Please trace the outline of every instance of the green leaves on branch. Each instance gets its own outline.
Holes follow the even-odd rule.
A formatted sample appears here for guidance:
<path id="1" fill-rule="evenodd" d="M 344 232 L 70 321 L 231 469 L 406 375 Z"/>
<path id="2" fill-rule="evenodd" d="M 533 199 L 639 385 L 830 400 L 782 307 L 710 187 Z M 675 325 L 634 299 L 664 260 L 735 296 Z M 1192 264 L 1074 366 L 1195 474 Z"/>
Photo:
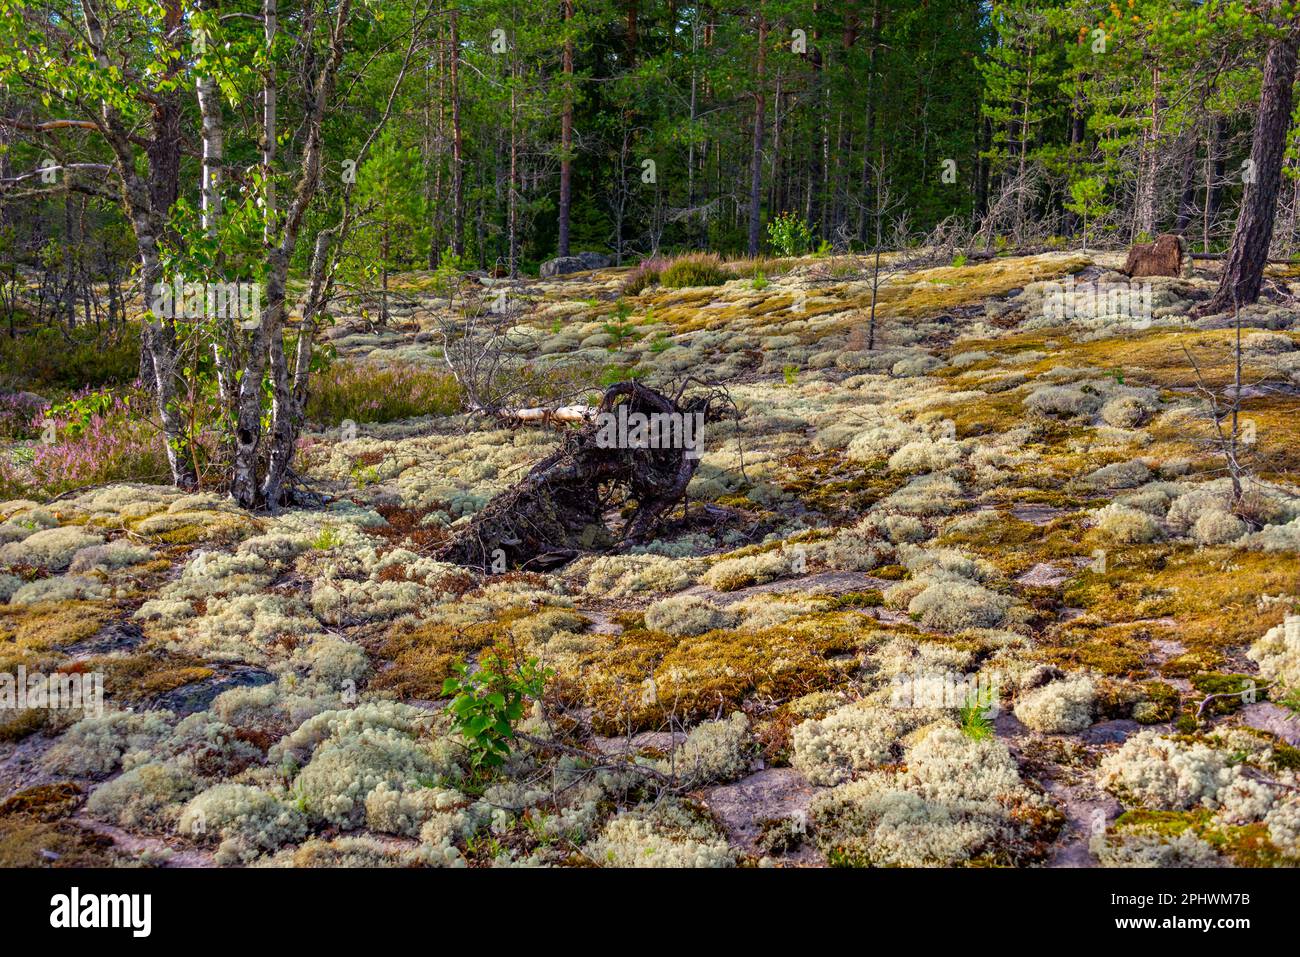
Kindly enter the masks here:
<path id="1" fill-rule="evenodd" d="M 443 693 L 454 697 L 449 707 L 453 729 L 464 738 L 474 769 L 479 770 L 500 766 L 510 754 L 516 725 L 523 717 L 527 701 L 539 700 L 553 671 L 539 666 L 537 659 L 532 658 L 511 667 L 494 654 L 486 654 L 474 672 L 463 662 L 453 667 L 457 674 L 445 679 Z"/>

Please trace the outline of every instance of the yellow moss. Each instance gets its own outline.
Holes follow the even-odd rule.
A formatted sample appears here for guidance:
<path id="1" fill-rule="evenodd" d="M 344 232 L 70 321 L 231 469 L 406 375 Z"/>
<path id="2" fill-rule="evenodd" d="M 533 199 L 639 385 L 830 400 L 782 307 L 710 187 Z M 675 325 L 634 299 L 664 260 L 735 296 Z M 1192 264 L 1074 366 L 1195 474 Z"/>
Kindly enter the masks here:
<path id="1" fill-rule="evenodd" d="M 59 782 L 31 787 L 17 792 L 0 803 L 0 818 L 18 814 L 44 821 L 50 821 L 69 816 L 81 803 L 84 797 L 83 789 L 74 782 Z"/>
<path id="2" fill-rule="evenodd" d="M 1043 562 L 1060 562 L 1089 555 L 1091 549 L 1087 536 L 1080 531 L 1078 518 L 1066 515 L 1042 526 L 1017 518 L 1008 512 L 1002 512 L 995 519 L 969 528 L 960 527 L 937 538 L 938 545 L 959 547 L 988 561 L 1008 576 L 1016 576 Z M 1016 495 L 1016 503 L 1023 503 L 1023 497 Z"/>
<path id="3" fill-rule="evenodd" d="M 1116 677 L 1137 677 L 1149 674 L 1151 667 L 1152 643 L 1154 639 L 1175 637 L 1173 628 L 1149 623 L 1112 625 L 1089 618 L 1075 620 L 1041 641 L 1038 655 L 1046 660 L 1074 670 L 1085 669 Z"/>
<path id="4" fill-rule="evenodd" d="M 1045 373 L 1059 366 L 1076 367 L 1091 366 L 1101 371 L 1121 369 L 1127 384 L 1147 384 L 1165 387 L 1190 387 L 1196 384 L 1195 368 L 1188 357 L 1188 352 L 1208 384 L 1221 387 L 1232 380 L 1235 368 L 1233 353 L 1235 331 L 1230 329 L 1201 331 L 1158 327 L 1142 331 L 1126 331 L 1122 337 L 1098 339 L 1085 342 L 1059 341 L 1048 357 L 1024 370 L 1034 374 Z M 1251 381 L 1269 375 L 1270 368 L 1248 360 L 1242 374 Z"/>
<path id="5" fill-rule="evenodd" d="M 595 708 L 592 724 L 605 733 L 666 727 L 669 718 L 692 721 L 735 709 L 750 700 L 781 702 L 842 683 L 858 661 L 848 654 L 868 641 L 867 618 L 852 612 L 808 615 L 756 632 L 721 629 L 682 639 L 641 629 L 607 637 L 566 669 L 580 688 L 584 702 Z"/>
<path id="6" fill-rule="evenodd" d="M 1285 609 L 1275 604 L 1261 607 L 1259 598 L 1293 593 L 1300 571 L 1300 556 L 1236 551 L 1232 549 L 1185 546 L 1145 546 L 1109 555 L 1105 573 L 1086 570 L 1065 588 L 1065 603 L 1085 609 L 1101 621 L 1134 622 L 1143 619 L 1173 618 L 1179 641 L 1202 656 L 1197 660 L 1205 665 L 1216 664 L 1223 650 L 1249 643 L 1281 620 Z"/>
<path id="7" fill-rule="evenodd" d="M 1262 397 L 1246 399 L 1242 404 L 1241 420 L 1243 427 L 1253 431 L 1255 442 L 1244 448 L 1243 463 L 1262 478 L 1291 482 L 1300 471 L 1300 398 L 1287 397 Z"/>
<path id="8" fill-rule="evenodd" d="M 29 788 L 15 793 L 0 804 L 0 867 L 73 867 L 106 866 L 120 863 L 112 838 L 83 829 L 67 819 L 85 798 L 79 786 L 69 781 Z"/>
<path id="9" fill-rule="evenodd" d="M 1089 265 L 1089 260 L 1080 256 L 1031 256 L 998 259 L 962 266 L 948 266 L 908 273 L 902 277 L 891 280 L 881 288 L 878 315 L 909 318 L 931 315 L 963 305 L 1003 295 L 1034 282 L 1049 280 L 1078 272 Z"/>
<path id="10" fill-rule="evenodd" d="M 934 408 L 936 413 L 954 422 L 957 438 L 1004 433 L 1024 420 L 1023 396 L 1014 392 L 992 394 L 976 400 L 964 399 L 950 403 L 939 403 Z"/>
<path id="11" fill-rule="evenodd" d="M 400 699 L 436 699 L 442 697 L 442 682 L 453 674 L 453 665 L 470 657 L 475 653 L 510 638 L 512 624 L 534 613 L 530 610 L 518 609 L 498 614 L 493 620 L 470 625 L 458 626 L 427 622 L 414 627 L 404 624 L 395 625 L 375 653 L 381 659 L 392 663 L 390 667 L 380 666 L 368 685 L 369 689 L 395 692 Z"/>
<path id="12" fill-rule="evenodd" d="M 94 636 L 100 629 L 118 614 L 110 603 L 84 601 L 55 602 L 24 606 L 0 606 L 0 650 L 9 645 L 39 651 L 63 647 Z"/>
<path id="13" fill-rule="evenodd" d="M 19 741 L 43 729 L 47 724 L 48 712 L 44 709 L 24 709 L 18 712 L 6 710 L 0 711 L 0 742 L 14 742 Z"/>
<path id="14" fill-rule="evenodd" d="M 110 866 L 119 861 L 112 838 L 81 828 L 69 821 L 44 822 L 21 815 L 12 815 L 0 822 L 0 867 L 10 868 L 45 867 L 97 867 Z"/>
<path id="15" fill-rule="evenodd" d="M 883 461 L 866 465 L 849 460 L 839 451 L 820 452 L 812 449 L 782 456 L 775 478 L 786 492 L 796 495 L 807 507 L 831 514 L 838 512 L 860 513 L 906 484 L 906 476 L 888 472 Z"/>

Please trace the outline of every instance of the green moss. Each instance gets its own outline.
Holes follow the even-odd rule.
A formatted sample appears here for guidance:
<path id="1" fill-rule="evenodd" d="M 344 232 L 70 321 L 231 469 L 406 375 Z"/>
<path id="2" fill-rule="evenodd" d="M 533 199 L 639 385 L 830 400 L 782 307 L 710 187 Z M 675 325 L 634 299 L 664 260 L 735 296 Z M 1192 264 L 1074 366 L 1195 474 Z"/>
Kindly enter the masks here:
<path id="1" fill-rule="evenodd" d="M 885 580 L 894 581 L 900 581 L 905 580 L 910 577 L 910 572 L 905 566 L 895 564 L 880 566 L 872 572 L 873 577 Z"/>
<path id="2" fill-rule="evenodd" d="M 48 715 L 44 709 L 26 709 L 16 712 L 0 711 L 0 742 L 17 742 L 43 729 L 46 725 Z"/>
<path id="3" fill-rule="evenodd" d="M 1240 694 L 1257 688 L 1259 684 L 1257 676 L 1208 672 L 1200 672 L 1191 676 L 1190 681 L 1194 689 L 1205 697 L 1212 695 L 1228 695 L 1229 697 L 1216 698 L 1206 706 L 1209 713 L 1220 715 L 1230 714 L 1240 709 L 1244 702 Z M 1262 689 L 1255 692 L 1257 698 L 1264 699 L 1267 695 L 1267 689 Z"/>
<path id="4" fill-rule="evenodd" d="M 0 649 L 9 644 L 22 648 L 38 651 L 61 648 L 92 637 L 118 614 L 111 603 L 84 601 L 47 602 L 24 606 L 0 606 Z"/>
<path id="5" fill-rule="evenodd" d="M 40 785 L 18 791 L 0 803 L 0 817 L 23 815 L 43 821 L 51 821 L 70 816 L 83 801 L 85 796 L 83 789 L 74 782 L 59 782 L 50 784 Z"/>
<path id="6" fill-rule="evenodd" d="M 872 589 L 862 592 L 851 592 L 838 595 L 824 600 L 824 606 L 826 611 L 840 611 L 850 609 L 880 607 L 883 603 L 883 595 L 879 590 Z"/>
<path id="7" fill-rule="evenodd" d="M 1224 825 L 1215 818 L 1213 810 L 1201 809 L 1186 811 L 1152 811 L 1139 809 L 1127 811 L 1114 821 L 1117 832 L 1134 831 L 1151 832 L 1165 838 L 1173 838 L 1189 830 L 1241 867 L 1272 867 L 1289 861 L 1269 840 L 1267 826 L 1261 822 L 1242 826 Z"/>
<path id="8" fill-rule="evenodd" d="M 1275 739 L 1272 744 L 1273 754 L 1273 765 L 1279 770 L 1300 770 L 1300 749 Z"/>
<path id="9" fill-rule="evenodd" d="M 1168 684 L 1158 681 L 1150 681 L 1140 685 L 1141 698 L 1133 705 L 1132 717 L 1142 724 L 1156 724 L 1171 721 L 1178 710 L 1180 702 L 1180 695 L 1177 689 Z"/>

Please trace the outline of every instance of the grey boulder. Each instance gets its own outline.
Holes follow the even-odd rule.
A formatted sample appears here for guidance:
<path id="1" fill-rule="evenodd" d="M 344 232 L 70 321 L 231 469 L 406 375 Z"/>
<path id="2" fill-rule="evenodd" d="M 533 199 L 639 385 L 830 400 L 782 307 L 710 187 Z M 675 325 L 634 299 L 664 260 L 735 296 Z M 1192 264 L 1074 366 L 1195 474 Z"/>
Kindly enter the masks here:
<path id="1" fill-rule="evenodd" d="M 609 258 L 594 252 L 581 252 L 576 255 L 560 257 L 544 262 L 540 267 L 540 276 L 545 279 L 572 273 L 593 270 L 607 267 L 611 264 Z"/>

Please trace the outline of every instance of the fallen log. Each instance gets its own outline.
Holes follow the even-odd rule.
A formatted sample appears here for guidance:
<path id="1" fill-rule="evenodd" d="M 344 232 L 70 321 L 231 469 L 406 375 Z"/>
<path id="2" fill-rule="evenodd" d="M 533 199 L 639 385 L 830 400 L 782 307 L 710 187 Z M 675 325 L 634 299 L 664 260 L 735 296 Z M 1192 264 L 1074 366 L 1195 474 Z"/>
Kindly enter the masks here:
<path id="1" fill-rule="evenodd" d="M 671 398 L 632 380 L 608 387 L 598 408 L 572 406 L 562 410 L 529 409 L 498 413 L 498 417 L 521 422 L 564 422 L 581 424 L 564 432 L 561 447 L 536 464 L 520 482 L 492 499 L 436 553 L 440 560 L 499 573 L 511 569 L 537 570 L 566 563 L 584 552 L 608 549 L 620 544 L 639 544 L 651 540 L 662 519 L 683 497 L 698 464 L 702 429 L 720 393 L 709 391 L 687 399 Z M 626 517 L 620 528 L 611 528 L 605 516 Z"/>

